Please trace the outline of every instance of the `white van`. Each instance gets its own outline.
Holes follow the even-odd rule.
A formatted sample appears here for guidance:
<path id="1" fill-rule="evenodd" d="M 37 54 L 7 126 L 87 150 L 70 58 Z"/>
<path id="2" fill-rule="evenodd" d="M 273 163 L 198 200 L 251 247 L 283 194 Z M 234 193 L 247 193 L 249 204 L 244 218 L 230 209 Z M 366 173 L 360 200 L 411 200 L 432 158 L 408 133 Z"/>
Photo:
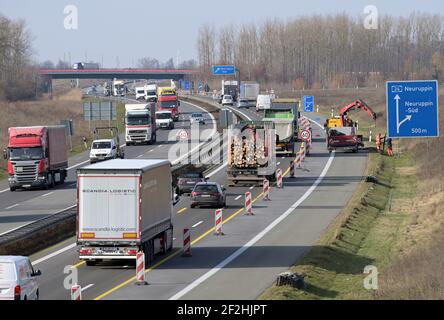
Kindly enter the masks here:
<path id="1" fill-rule="evenodd" d="M 259 95 L 257 96 L 256 111 L 270 109 L 272 100 L 270 95 Z"/>
<path id="2" fill-rule="evenodd" d="M 34 270 L 29 258 L 22 256 L 0 256 L 0 300 L 39 300 L 39 289 L 36 277 L 41 275 L 40 270 Z"/>
<path id="3" fill-rule="evenodd" d="M 146 87 L 137 87 L 136 86 L 135 91 L 136 100 L 145 100 L 147 95 L 147 92 Z"/>

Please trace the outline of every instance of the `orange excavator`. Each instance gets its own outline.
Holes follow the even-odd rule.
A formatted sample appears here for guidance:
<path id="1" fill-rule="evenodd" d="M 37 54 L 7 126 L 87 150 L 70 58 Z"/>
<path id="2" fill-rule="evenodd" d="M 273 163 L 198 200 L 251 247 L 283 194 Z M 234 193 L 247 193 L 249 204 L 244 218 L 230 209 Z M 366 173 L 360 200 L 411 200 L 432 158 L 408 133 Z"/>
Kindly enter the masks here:
<path id="1" fill-rule="evenodd" d="M 328 119 L 325 124 L 325 128 L 328 136 L 327 143 L 327 147 L 329 151 L 335 150 L 338 148 L 351 149 L 356 153 L 360 147 L 364 147 L 363 136 L 357 134 L 357 123 L 352 120 L 348 115 L 348 112 L 357 109 L 365 110 L 373 120 L 376 121 L 376 113 L 361 99 L 359 99 L 343 107 L 340 111 L 339 117 L 332 117 Z"/>

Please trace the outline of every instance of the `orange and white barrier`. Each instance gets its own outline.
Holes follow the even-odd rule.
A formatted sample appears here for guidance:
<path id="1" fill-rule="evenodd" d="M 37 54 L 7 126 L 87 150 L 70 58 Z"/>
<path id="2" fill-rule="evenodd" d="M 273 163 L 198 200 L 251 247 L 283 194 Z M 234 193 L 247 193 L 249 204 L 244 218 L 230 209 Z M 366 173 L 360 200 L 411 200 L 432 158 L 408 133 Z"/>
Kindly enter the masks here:
<path id="1" fill-rule="evenodd" d="M 245 205 L 246 215 L 253 215 L 252 205 L 251 192 L 247 192 L 249 191 L 245 192 Z"/>
<path id="2" fill-rule="evenodd" d="M 283 178 L 282 171 L 281 169 L 277 169 L 276 171 L 277 187 L 279 188 L 283 188 Z"/>
<path id="3" fill-rule="evenodd" d="M 264 179 L 263 182 L 263 188 L 264 200 L 270 200 L 269 195 L 269 183 L 268 179 Z"/>
<path id="4" fill-rule="evenodd" d="M 221 209 L 217 209 L 215 212 L 215 235 L 224 235 L 222 231 L 223 218 L 222 217 L 223 210 Z"/>
<path id="5" fill-rule="evenodd" d="M 182 256 L 187 257 L 191 257 L 191 242 L 190 231 L 188 228 L 184 228 L 183 231 L 183 252 Z"/>
<path id="6" fill-rule="evenodd" d="M 146 285 L 147 283 L 145 280 L 145 256 L 144 252 L 140 251 L 136 253 L 136 284 L 139 285 Z"/>
<path id="7" fill-rule="evenodd" d="M 81 291 L 82 293 L 81 286 L 76 284 L 71 287 L 71 300 L 73 300 L 77 301 L 82 300 L 82 296 Z"/>

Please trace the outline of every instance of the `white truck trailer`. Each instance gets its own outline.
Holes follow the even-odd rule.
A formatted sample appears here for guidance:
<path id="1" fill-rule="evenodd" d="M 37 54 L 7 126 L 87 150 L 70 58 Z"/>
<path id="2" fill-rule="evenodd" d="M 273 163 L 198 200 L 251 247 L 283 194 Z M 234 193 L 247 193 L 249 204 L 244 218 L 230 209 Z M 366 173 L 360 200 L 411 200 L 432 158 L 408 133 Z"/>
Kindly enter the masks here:
<path id="1" fill-rule="evenodd" d="M 87 265 L 93 265 L 103 260 L 116 259 L 136 259 L 136 253 L 142 250 L 145 254 L 146 264 L 150 263 L 158 253 L 164 253 L 172 249 L 173 238 L 172 212 L 173 212 L 172 180 L 170 164 L 169 160 L 116 159 L 87 166 L 77 170 L 77 211 L 77 243 L 80 247 L 79 252 L 79 259 L 85 260 Z"/>

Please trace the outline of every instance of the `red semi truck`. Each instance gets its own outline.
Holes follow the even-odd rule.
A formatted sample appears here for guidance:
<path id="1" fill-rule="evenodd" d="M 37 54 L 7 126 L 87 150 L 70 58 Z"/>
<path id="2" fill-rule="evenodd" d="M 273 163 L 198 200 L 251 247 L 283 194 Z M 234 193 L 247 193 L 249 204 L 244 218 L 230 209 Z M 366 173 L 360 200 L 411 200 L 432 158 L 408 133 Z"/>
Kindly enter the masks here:
<path id="1" fill-rule="evenodd" d="M 35 187 L 47 189 L 54 186 L 58 175 L 58 182 L 64 183 L 67 173 L 68 162 L 65 130 L 65 126 L 35 126 L 31 127 L 13 127 L 9 128 L 9 137 L 8 148 L 4 150 L 4 157 L 7 161 L 9 178 L 8 180 L 11 192 L 19 188 L 33 188 Z"/>
<path id="2" fill-rule="evenodd" d="M 158 99 L 157 111 L 164 111 L 164 110 L 172 112 L 172 116 L 174 121 L 178 121 L 179 119 L 179 109 L 180 103 L 176 95 L 173 95 L 169 96 L 159 96 Z"/>

